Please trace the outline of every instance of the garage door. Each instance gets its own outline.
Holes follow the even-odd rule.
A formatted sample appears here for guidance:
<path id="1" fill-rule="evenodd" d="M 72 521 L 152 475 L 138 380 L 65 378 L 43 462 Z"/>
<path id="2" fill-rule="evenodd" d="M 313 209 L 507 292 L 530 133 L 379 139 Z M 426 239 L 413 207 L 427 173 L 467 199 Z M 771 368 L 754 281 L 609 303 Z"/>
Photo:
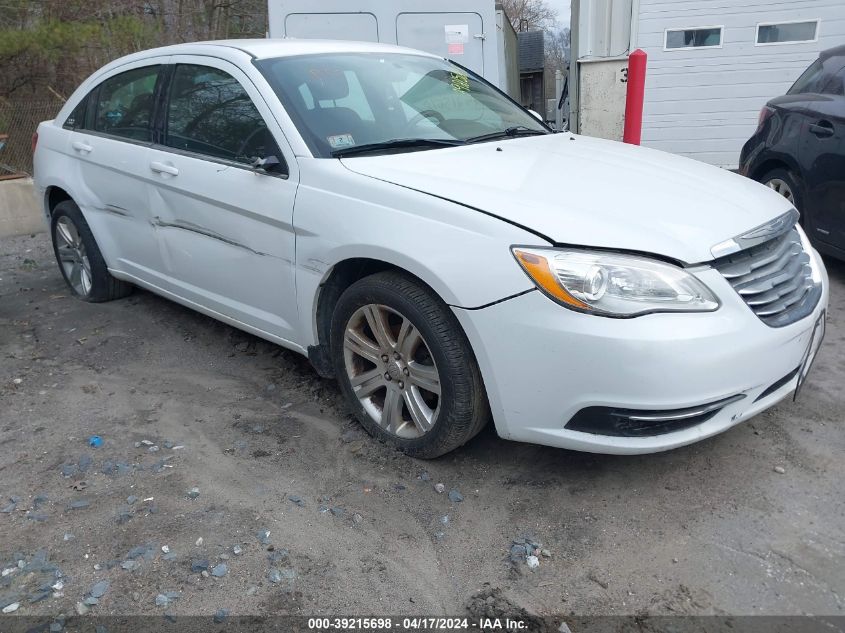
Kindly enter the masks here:
<path id="1" fill-rule="evenodd" d="M 794 1 L 748 0 L 728 2 L 724 0 L 698 0 L 691 2 L 660 0 L 640 0 L 637 46 L 648 52 L 642 138 L 642 145 L 683 155 L 726 168 L 737 168 L 742 146 L 755 131 L 760 110 L 769 99 L 784 94 L 821 51 L 845 42 L 845 2 L 841 0 L 808 0 Z M 771 27 L 797 27 L 808 24 L 819 25 L 812 32 L 816 39 L 801 40 L 800 30 L 794 41 L 775 42 L 762 40 L 762 27 L 768 25 L 768 37 L 778 37 Z"/>
<path id="2" fill-rule="evenodd" d="M 378 42 L 378 27 L 376 17 L 370 13 L 301 13 L 288 15 L 285 21 L 285 35 L 289 37 L 307 39 L 333 39 Z"/>
<path id="3" fill-rule="evenodd" d="M 479 74 L 484 73 L 483 58 L 484 39 L 480 37 L 484 32 L 481 15 L 474 13 L 402 13 L 397 16 L 397 41 L 399 45 L 422 50 L 454 60 Z"/>

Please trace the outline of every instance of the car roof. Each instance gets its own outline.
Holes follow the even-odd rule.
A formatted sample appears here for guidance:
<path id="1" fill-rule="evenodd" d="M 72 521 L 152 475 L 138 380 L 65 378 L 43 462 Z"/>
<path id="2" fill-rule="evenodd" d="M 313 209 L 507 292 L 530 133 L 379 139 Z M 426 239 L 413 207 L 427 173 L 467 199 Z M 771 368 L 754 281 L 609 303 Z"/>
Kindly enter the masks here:
<path id="1" fill-rule="evenodd" d="M 237 39 L 183 43 L 140 51 L 114 60 L 97 70 L 79 86 L 57 117 L 63 121 L 81 97 L 100 81 L 102 77 L 127 65 L 142 62 L 148 59 L 177 55 L 192 55 L 217 57 L 235 63 L 244 63 L 250 59 L 255 60 L 290 56 L 341 53 L 401 53 L 434 58 L 439 57 L 419 50 L 387 44 L 351 41 L 283 38 L 285 39 Z"/>
<path id="2" fill-rule="evenodd" d="M 284 38 L 286 39 L 266 39 L 239 39 L 208 41 L 180 44 L 144 51 L 136 55 L 149 56 L 167 54 L 184 54 L 207 53 L 210 48 L 217 48 L 224 52 L 240 51 L 247 54 L 254 59 L 262 59 L 289 56 L 328 53 L 359 53 L 363 52 L 382 53 L 407 53 L 435 57 L 434 55 L 413 49 L 388 44 L 352 41 Z"/>
<path id="3" fill-rule="evenodd" d="M 832 57 L 845 57 L 845 44 L 820 52 L 820 59 L 824 60 L 828 59 Z"/>

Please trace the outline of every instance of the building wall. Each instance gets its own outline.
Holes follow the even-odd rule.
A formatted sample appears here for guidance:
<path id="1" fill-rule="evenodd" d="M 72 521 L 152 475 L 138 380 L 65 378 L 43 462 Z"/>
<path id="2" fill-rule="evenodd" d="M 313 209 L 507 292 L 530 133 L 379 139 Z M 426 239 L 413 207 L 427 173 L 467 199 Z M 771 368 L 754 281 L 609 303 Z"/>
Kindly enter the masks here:
<path id="1" fill-rule="evenodd" d="M 578 36 L 575 55 L 576 59 L 592 59 L 625 56 L 629 50 L 632 9 L 632 0 L 572 0 L 573 34 Z"/>
<path id="2" fill-rule="evenodd" d="M 521 89 L 520 102 L 523 107 L 533 110 L 543 115 L 545 111 L 544 71 L 537 71 L 535 72 L 525 72 L 521 73 L 520 78 Z"/>
<path id="3" fill-rule="evenodd" d="M 612 140 L 621 141 L 623 136 L 626 87 L 623 70 L 627 65 L 627 59 L 612 59 L 598 59 L 581 62 L 579 78 L 581 113 L 579 130 L 580 134 Z"/>
<path id="4" fill-rule="evenodd" d="M 760 109 L 770 98 L 783 94 L 822 50 L 845 42 L 845 0 L 640 0 L 633 48 L 641 48 L 648 53 L 648 62 L 642 143 L 647 146 L 692 157 L 713 164 L 730 168 L 737 167 L 741 146 L 754 133 Z M 817 42 L 755 46 L 757 23 L 820 19 Z M 723 26 L 722 47 L 664 51 L 664 33 L 667 28 L 695 27 Z"/>
<path id="5" fill-rule="evenodd" d="M 441 56 L 448 57 L 477 72 L 504 90 L 508 89 L 507 78 L 500 77 L 498 31 L 495 0 L 427 0 L 423 3 L 417 0 L 280 0 L 268 0 L 269 37 L 286 37 L 343 39 L 365 41 L 376 41 L 418 48 Z M 443 28 L 449 26 L 465 27 L 465 32 L 457 38 Z"/>
<path id="6" fill-rule="evenodd" d="M 500 35 L 497 39 L 500 83 L 499 87 L 514 99 L 518 99 L 520 95 L 520 82 L 518 56 L 518 36 L 502 6 L 497 3 L 496 8 L 497 29 Z"/>
<path id="7" fill-rule="evenodd" d="M 41 207 L 41 200 L 34 190 L 32 179 L 27 178 L 8 180 L 0 180 L 0 238 L 41 232 L 47 229 Z"/>

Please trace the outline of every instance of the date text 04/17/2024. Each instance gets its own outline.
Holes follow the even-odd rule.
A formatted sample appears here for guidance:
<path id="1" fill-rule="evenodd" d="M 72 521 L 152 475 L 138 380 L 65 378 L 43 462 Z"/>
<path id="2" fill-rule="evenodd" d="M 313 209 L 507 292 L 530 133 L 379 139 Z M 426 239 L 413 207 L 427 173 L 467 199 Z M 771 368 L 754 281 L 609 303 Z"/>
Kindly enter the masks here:
<path id="1" fill-rule="evenodd" d="M 487 617 L 475 619 L 461 617 L 455 618 L 433 617 L 406 617 L 398 621 L 391 618 L 381 617 L 354 617 L 342 618 L 308 618 L 308 629 L 316 631 L 334 631 L 338 630 L 353 631 L 373 631 L 393 629 L 400 626 L 404 630 L 438 631 L 459 630 L 500 631 L 514 631 L 527 630 L 528 624 L 520 619 Z"/>

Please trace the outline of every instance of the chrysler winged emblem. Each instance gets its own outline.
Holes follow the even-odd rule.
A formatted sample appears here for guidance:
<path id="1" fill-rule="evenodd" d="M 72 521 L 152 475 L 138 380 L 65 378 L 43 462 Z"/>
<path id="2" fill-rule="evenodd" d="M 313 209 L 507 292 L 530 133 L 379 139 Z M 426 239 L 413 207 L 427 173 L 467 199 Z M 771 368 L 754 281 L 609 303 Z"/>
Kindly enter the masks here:
<path id="1" fill-rule="evenodd" d="M 751 247 L 766 241 L 791 229 L 797 222 L 800 216 L 799 212 L 794 207 L 785 213 L 745 233 L 714 245 L 711 249 L 711 253 L 716 259 Z"/>

